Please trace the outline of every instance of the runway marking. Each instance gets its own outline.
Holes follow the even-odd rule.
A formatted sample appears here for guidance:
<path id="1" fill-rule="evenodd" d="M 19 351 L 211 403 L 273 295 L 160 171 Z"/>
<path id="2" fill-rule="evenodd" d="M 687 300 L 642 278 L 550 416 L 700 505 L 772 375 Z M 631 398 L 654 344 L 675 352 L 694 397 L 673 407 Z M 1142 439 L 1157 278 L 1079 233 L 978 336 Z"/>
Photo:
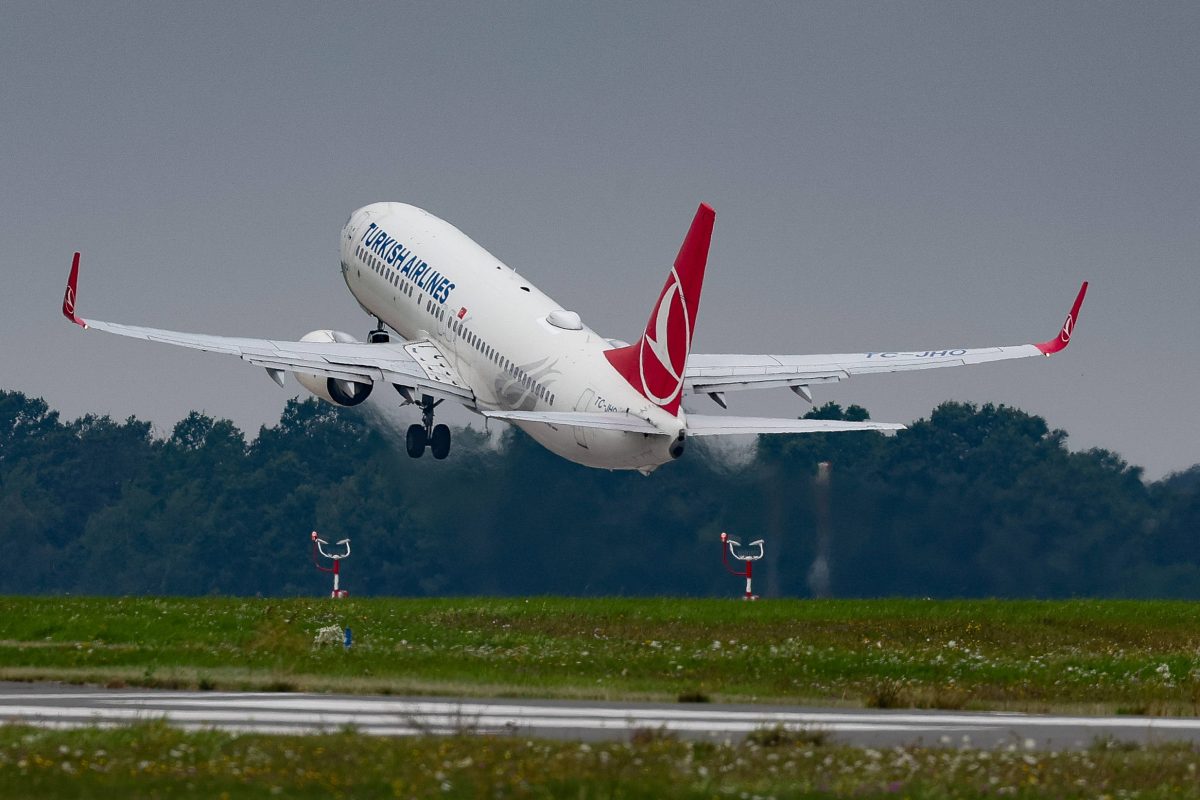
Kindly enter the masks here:
<path id="1" fill-rule="evenodd" d="M 305 695 L 163 692 L 85 692 L 30 692 L 0 693 L 0 720 L 55 728 L 92 725 L 109 726 L 159 719 L 186 729 L 217 728 L 238 732 L 295 733 L 334 731 L 351 725 L 369 735 L 400 736 L 467 732 L 605 738 L 629 734 L 638 729 L 658 729 L 695 738 L 739 738 L 761 728 L 776 726 L 850 735 L 854 741 L 921 741 L 934 736 L 945 744 L 950 736 L 971 737 L 996 744 L 1039 737 L 1083 747 L 1086 739 L 1110 734 L 1144 742 L 1158 736 L 1200 741 L 1200 718 L 1096 717 L 1021 714 L 1013 712 L 855 711 L 729 707 L 675 707 L 638 704 L 611 706 L 554 701 L 502 702 Z"/>

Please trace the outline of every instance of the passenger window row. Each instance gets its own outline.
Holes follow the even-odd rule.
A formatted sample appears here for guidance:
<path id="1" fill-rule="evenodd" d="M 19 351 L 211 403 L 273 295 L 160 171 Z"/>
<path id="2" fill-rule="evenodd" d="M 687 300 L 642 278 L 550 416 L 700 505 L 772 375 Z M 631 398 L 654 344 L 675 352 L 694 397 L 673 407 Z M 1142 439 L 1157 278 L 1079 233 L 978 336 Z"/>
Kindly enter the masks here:
<path id="1" fill-rule="evenodd" d="M 451 316 L 447 325 L 466 342 L 498 366 L 508 375 L 545 402 L 553 405 L 555 396 L 547 387 L 534 379 L 522 369 L 501 354 L 472 331 L 458 318 Z M 358 257 L 402 293 L 411 298 L 414 291 L 412 284 L 401 279 L 398 273 L 387 265 L 370 251 L 360 246 L 356 250 Z M 426 312 L 441 321 L 446 321 L 446 310 L 431 299 L 426 301 Z"/>
<path id="2" fill-rule="evenodd" d="M 465 342 L 497 365 L 508 375 L 545 402 L 550 404 L 554 403 L 555 395 L 544 385 L 537 381 L 525 371 L 505 357 L 473 331 L 464 323 L 456 317 L 451 316 L 448 326 L 453 331 Z"/>
<path id="3" fill-rule="evenodd" d="M 402 293 L 411 298 L 414 292 L 414 288 L 411 283 L 402 280 L 397 272 L 393 269 L 388 268 L 386 264 L 372 253 L 359 245 L 356 253 L 363 262 L 367 264 L 378 274 Z"/>

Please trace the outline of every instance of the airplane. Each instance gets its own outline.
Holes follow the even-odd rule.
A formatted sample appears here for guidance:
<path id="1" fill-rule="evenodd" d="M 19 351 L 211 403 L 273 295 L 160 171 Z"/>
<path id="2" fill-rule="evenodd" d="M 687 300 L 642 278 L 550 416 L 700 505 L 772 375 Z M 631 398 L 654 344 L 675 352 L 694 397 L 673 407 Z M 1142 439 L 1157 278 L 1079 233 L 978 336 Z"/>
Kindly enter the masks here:
<path id="1" fill-rule="evenodd" d="M 811 404 L 813 385 L 838 382 L 854 375 L 949 367 L 1058 353 L 1069 344 L 1088 285 L 1084 282 L 1057 337 L 1043 343 L 983 348 L 948 348 L 817 355 L 770 355 L 704 354 L 691 352 L 715 215 L 710 205 L 700 204 L 640 338 L 633 344 L 603 337 L 451 224 L 418 207 L 396 202 L 379 202 L 354 210 L 340 233 L 340 269 L 351 295 L 376 323 L 364 343 L 339 330 L 316 330 L 294 341 L 241 338 L 180 332 L 83 319 L 75 313 L 80 254 L 74 255 L 62 307 L 63 315 L 82 328 L 234 356 L 262 368 L 282 387 L 289 372 L 311 393 L 337 406 L 352 407 L 365 401 L 376 385 L 392 385 L 403 402 L 418 407 L 422 420 L 406 429 L 407 455 L 419 459 L 428 448 L 435 459 L 447 458 L 452 440 L 448 426 L 435 423 L 435 408 L 450 399 L 485 417 L 517 426 L 554 454 L 588 467 L 649 472 L 682 456 L 689 437 L 903 429 L 903 425 L 883 422 L 751 417 L 689 413 L 680 406 L 685 395 L 705 395 L 725 410 L 727 392 L 787 387 Z"/>

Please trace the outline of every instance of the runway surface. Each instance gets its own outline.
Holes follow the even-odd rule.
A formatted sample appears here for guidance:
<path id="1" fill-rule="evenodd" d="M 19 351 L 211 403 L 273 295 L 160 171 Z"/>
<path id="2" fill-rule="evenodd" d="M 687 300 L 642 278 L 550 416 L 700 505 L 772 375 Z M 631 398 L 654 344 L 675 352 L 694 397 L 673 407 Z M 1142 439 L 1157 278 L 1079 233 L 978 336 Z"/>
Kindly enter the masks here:
<path id="1" fill-rule="evenodd" d="M 1126 716 L 1090 717 L 981 712 L 839 710 L 780 706 L 705 704 L 662 704 L 505 699 L 491 700 L 301 694 L 110 690 L 52 684 L 0 683 L 0 721 L 55 727 L 125 724 L 159 718 L 186 729 L 217 728 L 233 731 L 295 734 L 338 730 L 350 725 L 366 735 L 401 736 L 463 732 L 577 740 L 627 740 L 636 730 L 663 729 L 681 738 L 736 742 L 757 729 L 782 725 L 788 728 L 824 731 L 837 743 L 876 747 L 916 744 L 961 747 L 1045 749 L 1086 748 L 1103 739 L 1145 744 L 1181 741 L 1200 743 L 1200 719 Z"/>

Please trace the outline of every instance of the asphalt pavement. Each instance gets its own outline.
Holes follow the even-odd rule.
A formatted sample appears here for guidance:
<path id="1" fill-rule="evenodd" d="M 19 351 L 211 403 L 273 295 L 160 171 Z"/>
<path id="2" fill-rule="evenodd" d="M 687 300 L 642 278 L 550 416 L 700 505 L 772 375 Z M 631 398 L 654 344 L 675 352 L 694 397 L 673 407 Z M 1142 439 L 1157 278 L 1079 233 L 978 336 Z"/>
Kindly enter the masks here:
<path id="1" fill-rule="evenodd" d="M 1102 740 L 1143 744 L 1183 741 L 1200 745 L 1200 719 L 1188 717 L 1075 716 L 990 712 L 836 709 L 770 705 L 628 703 L 624 702 L 375 696 L 292 693 L 245 693 L 92 688 L 66 685 L 0 682 L 0 721 L 53 727 L 108 726 L 157 719 L 188 729 L 216 728 L 233 731 L 296 734 L 338 730 L 350 726 L 365 734 L 385 736 L 467 733 L 592 741 L 627 740 L 639 730 L 660 730 L 685 739 L 737 742 L 757 729 L 781 726 L 794 730 L 821 731 L 833 742 L 868 747 L 911 745 L 994 748 L 1051 749 L 1087 748 Z"/>

